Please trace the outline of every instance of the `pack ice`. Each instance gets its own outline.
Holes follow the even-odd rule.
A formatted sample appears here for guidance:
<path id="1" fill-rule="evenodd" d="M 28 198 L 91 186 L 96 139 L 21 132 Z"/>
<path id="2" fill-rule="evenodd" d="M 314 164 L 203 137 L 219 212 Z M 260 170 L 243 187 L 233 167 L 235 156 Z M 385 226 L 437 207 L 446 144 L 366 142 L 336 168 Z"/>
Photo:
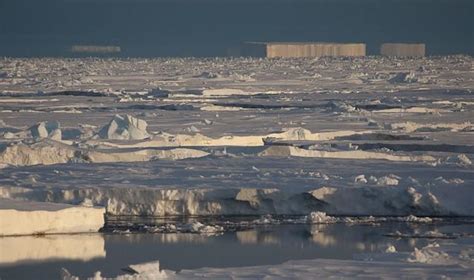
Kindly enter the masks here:
<path id="1" fill-rule="evenodd" d="M 474 117 L 472 59 L 469 55 L 420 58 L 366 57 L 362 58 L 226 59 L 112 59 L 28 59 L 0 58 L 0 68 L 7 73 L 0 81 L 0 196 L 12 200 L 80 205 L 85 202 L 104 208 L 108 215 L 151 215 L 155 216 L 305 214 L 318 211 L 333 215 L 424 216 L 474 216 L 474 180 L 472 163 L 474 151 L 472 121 Z"/>

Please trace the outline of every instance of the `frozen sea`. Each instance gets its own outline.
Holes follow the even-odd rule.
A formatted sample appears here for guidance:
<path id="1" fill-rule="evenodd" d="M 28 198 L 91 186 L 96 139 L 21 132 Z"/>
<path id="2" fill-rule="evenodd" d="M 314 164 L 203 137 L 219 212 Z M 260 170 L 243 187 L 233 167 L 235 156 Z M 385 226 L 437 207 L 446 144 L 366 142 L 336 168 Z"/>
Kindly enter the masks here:
<path id="1" fill-rule="evenodd" d="M 355 58 L 255 59 L 191 58 L 130 59 L 4 58 L 0 58 L 0 198 L 39 203 L 68 203 L 79 207 L 99 206 L 110 215 L 152 216 L 162 218 L 174 216 L 208 218 L 217 216 L 227 218 L 242 215 L 266 222 L 268 215 L 303 215 L 307 224 L 241 228 L 221 234 L 210 220 L 191 233 L 168 233 L 144 234 L 124 229 L 89 235 L 59 235 L 0 238 L 1 279 L 55 279 L 63 266 L 73 275 L 90 276 L 99 269 L 105 277 L 123 274 L 120 269 L 128 265 L 158 260 L 174 279 L 193 278 L 197 275 L 254 278 L 286 274 L 289 279 L 340 277 L 364 279 L 371 276 L 419 278 L 442 277 L 474 279 L 473 224 L 440 224 L 441 219 L 474 217 L 473 125 L 474 113 L 472 57 L 466 55 L 416 58 L 363 57 Z M 378 216 L 361 224 L 340 216 Z M 146 279 L 161 273 L 155 268 L 138 276 Z M 44 232 L 58 232 L 57 223 L 46 228 Z M 386 221 L 401 221 L 405 223 L 391 224 Z M 341 222 L 348 224 L 310 224 Z"/>

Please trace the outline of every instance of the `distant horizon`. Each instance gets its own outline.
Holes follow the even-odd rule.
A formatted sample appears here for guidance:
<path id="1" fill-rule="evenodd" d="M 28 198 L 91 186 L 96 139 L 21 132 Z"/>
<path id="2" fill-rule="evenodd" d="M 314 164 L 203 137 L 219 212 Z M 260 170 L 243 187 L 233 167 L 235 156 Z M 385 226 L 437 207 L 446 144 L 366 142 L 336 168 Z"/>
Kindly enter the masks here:
<path id="1" fill-rule="evenodd" d="M 474 9 L 474 1 L 466 0 L 292 0 L 143 0 L 136 1 L 124 0 L 49 0 L 45 1 L 18 0 L 0 2 L 0 56 L 23 57 L 36 57 L 75 56 L 69 51 L 73 45 L 108 45 L 121 47 L 120 57 L 146 57 L 185 56 L 206 57 L 235 55 L 242 43 L 249 41 L 296 42 L 323 42 L 366 43 L 368 54 L 377 54 L 381 44 L 394 42 L 407 43 L 425 43 L 427 48 L 427 55 L 463 54 L 474 55 L 474 33 L 471 20 Z"/>

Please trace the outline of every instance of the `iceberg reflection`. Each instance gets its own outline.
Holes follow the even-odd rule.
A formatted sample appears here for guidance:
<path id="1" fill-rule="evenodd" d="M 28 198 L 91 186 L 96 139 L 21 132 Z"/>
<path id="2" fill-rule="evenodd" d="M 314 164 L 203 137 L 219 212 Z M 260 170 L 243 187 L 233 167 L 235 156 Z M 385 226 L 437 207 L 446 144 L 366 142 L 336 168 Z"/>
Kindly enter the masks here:
<path id="1" fill-rule="evenodd" d="M 62 259 L 67 260 L 73 260 L 88 261 L 95 258 L 106 258 L 105 244 L 104 237 L 100 234 L 76 234 L 74 235 L 59 235 L 37 236 L 28 236 L 6 237 L 0 238 L 0 265 L 16 264 L 26 262 L 37 262 L 41 261 Z"/>

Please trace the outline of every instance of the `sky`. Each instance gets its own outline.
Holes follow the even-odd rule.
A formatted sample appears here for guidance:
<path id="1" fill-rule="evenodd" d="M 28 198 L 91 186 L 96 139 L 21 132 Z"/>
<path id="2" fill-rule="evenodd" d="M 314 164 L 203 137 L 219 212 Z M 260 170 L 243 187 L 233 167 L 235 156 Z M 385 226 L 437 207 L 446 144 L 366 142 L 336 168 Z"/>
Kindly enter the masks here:
<path id="1" fill-rule="evenodd" d="M 238 53 L 239 45 L 245 41 L 313 41 L 362 42 L 367 44 L 369 53 L 377 54 L 381 42 L 426 42 L 428 54 L 474 54 L 474 37 L 473 33 L 474 1 L 470 0 L 0 0 L 0 56 L 70 56 L 70 46 L 79 44 L 96 45 L 114 45 L 122 47 L 122 56 L 220 56 Z"/>

